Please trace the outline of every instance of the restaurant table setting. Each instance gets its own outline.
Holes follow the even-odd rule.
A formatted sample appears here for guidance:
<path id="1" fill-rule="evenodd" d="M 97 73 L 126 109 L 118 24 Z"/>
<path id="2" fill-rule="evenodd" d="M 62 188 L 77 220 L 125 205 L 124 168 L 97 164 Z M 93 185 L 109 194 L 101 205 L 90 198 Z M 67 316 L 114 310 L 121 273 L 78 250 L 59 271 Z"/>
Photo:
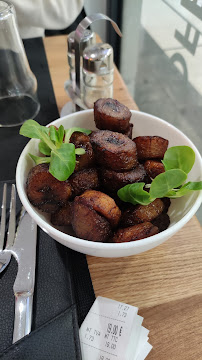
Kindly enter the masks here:
<path id="1" fill-rule="evenodd" d="M 186 225 L 188 218 L 184 222 L 185 227 L 164 244 L 153 249 L 151 244 L 139 251 L 130 250 L 134 244 L 128 244 L 123 253 L 121 246 L 115 255 L 112 248 L 109 255 L 102 247 L 114 244 L 89 244 L 96 250 L 76 252 L 83 249 L 81 244 L 71 249 L 71 241 L 64 246 L 60 239 L 49 237 L 46 226 L 37 227 L 36 263 L 31 332 L 16 342 L 12 344 L 15 313 L 15 299 L 13 287 L 18 271 L 18 266 L 14 256 L 0 275 L 0 359 L 58 359 L 111 360 L 115 358 L 128 360 L 159 359 L 198 360 L 202 353 L 199 336 L 202 324 L 201 292 L 202 288 L 202 257 L 201 228 L 195 217 Z M 36 78 L 38 85 L 36 101 L 41 107 L 34 119 L 41 125 L 46 125 L 59 118 L 59 112 L 65 115 L 65 111 L 92 108 L 97 84 L 104 79 L 106 74 L 102 72 L 102 65 L 104 61 L 109 73 L 107 89 L 109 96 L 119 100 L 132 110 L 137 108 L 113 62 L 113 49 L 109 46 L 97 46 L 95 42 L 96 37 L 91 31 L 86 33 L 86 29 L 93 21 L 101 19 L 109 20 L 121 37 L 120 31 L 111 19 L 101 14 L 94 14 L 82 21 L 73 36 L 76 46 L 72 52 L 72 42 L 64 36 L 43 39 L 39 38 L 24 40 L 24 46 L 30 69 L 27 74 Z M 6 228 L 8 230 L 9 210 L 9 200 L 12 186 L 15 182 L 17 162 L 28 139 L 19 135 L 20 125 L 12 127 L 0 127 L 0 143 L 1 147 L 0 158 L 0 204 L 2 200 L 4 183 L 7 183 Z M 143 114 L 132 111 L 132 118 L 141 124 L 146 117 L 146 124 L 153 120 L 161 128 L 162 120 L 147 114 Z M 22 205 L 18 193 L 16 199 L 17 223 L 21 215 Z M 81 54 L 78 43 L 84 41 L 84 33 L 88 44 L 90 39 L 90 50 L 83 45 Z M 75 116 L 82 120 L 82 113 L 75 113 L 69 121 L 74 123 Z M 88 82 L 89 71 L 93 77 L 93 88 Z M 126 257 L 121 256 L 137 254 L 149 249 L 153 250 L 142 254 Z M 91 121 L 92 110 L 88 110 L 86 117 Z M 194 343 L 195 349 L 191 352 L 190 341 Z M 200 154 L 197 153 L 197 160 L 200 165 Z M 67 80 L 68 68 L 71 81 Z M 97 64 L 92 60 L 97 55 Z M 72 62 L 72 57 L 76 56 L 77 60 Z M 193 333 L 186 329 L 193 327 Z M 172 130 L 167 123 L 168 132 Z M 95 249 L 100 246 L 101 253 Z M 82 252 L 95 256 L 86 256 Z M 156 243 L 161 244 L 165 239 Z M 97 97 L 104 97 L 103 93 Z M 190 316 L 186 317 L 189 310 Z"/>

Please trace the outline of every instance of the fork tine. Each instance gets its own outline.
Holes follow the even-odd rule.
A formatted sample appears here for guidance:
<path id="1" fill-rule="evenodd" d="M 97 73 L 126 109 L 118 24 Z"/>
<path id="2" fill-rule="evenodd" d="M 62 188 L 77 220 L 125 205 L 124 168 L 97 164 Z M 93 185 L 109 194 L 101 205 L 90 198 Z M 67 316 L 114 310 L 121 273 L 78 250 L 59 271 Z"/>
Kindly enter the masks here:
<path id="1" fill-rule="evenodd" d="M 3 189 L 3 195 L 1 209 L 1 216 L 0 233 L 0 251 L 3 250 L 4 241 L 5 233 L 6 217 L 6 199 L 7 189 L 7 185 L 5 182 Z"/>
<path id="2" fill-rule="evenodd" d="M 7 240 L 6 247 L 7 248 L 11 247 L 13 244 L 15 236 L 16 224 L 16 195 L 15 186 L 16 185 L 12 184 L 11 194 L 10 209 L 10 213 L 9 224 Z"/>

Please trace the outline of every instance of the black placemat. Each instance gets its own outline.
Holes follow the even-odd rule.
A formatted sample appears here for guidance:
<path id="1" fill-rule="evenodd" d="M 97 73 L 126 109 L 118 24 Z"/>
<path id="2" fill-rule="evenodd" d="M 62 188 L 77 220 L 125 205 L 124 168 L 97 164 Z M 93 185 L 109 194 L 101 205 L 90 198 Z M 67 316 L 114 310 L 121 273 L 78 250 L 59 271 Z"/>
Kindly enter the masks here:
<path id="1" fill-rule="evenodd" d="M 80 326 L 91 306 L 95 298 L 87 263 L 85 255 L 73 251 L 56 242 L 40 229 L 38 231 L 36 281 L 34 297 L 32 333 L 12 346 L 12 337 L 14 313 L 14 297 L 12 289 L 17 270 L 17 264 L 13 257 L 7 268 L 0 275 L 0 358 L 6 359 L 25 359 L 29 360 L 40 359 L 80 359 L 78 332 Z M 38 80 L 38 92 L 41 109 L 36 120 L 45 125 L 59 116 L 52 86 L 42 39 L 38 38 L 25 41 L 25 47 L 31 68 Z M 19 155 L 26 143 L 26 139 L 19 135 L 19 127 L 14 128 L 0 128 L 0 141 L 1 145 L 0 160 L 1 171 L 0 180 L 8 180 L 15 178 L 15 169 Z M 1 201 L 3 181 L 0 184 L 0 201 Z M 21 206 L 18 198 L 18 208 Z"/>

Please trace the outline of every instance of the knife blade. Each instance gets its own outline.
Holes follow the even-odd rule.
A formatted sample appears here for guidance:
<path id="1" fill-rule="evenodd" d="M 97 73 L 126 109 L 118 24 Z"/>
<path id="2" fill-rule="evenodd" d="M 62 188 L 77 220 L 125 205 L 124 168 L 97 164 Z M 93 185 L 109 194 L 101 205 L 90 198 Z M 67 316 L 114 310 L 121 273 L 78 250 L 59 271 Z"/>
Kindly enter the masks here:
<path id="1" fill-rule="evenodd" d="M 17 231 L 15 241 L 11 251 L 18 263 L 18 270 L 16 278 L 14 284 L 13 289 L 15 297 L 15 315 L 14 324 L 13 339 L 13 343 L 30 333 L 31 329 L 32 315 L 32 307 L 34 290 L 35 278 L 36 254 L 37 232 L 37 225 L 27 212 L 24 211 L 24 213 L 21 217 Z"/>

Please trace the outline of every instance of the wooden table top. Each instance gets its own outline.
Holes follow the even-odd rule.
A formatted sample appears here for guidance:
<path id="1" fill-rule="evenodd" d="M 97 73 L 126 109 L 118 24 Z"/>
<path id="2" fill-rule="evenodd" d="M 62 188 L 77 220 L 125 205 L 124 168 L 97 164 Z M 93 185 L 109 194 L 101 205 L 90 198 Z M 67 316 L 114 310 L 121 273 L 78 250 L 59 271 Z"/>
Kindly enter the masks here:
<path id="1" fill-rule="evenodd" d="M 193 217 L 185 227 L 174 236 L 163 244 L 147 252 L 134 256 L 122 258 L 100 258 L 87 256 L 89 268 L 96 296 L 103 296 L 139 307 L 139 314 L 144 317 L 143 325 L 150 330 L 149 336 L 153 349 L 147 358 L 151 360 L 202 360 L 202 230 L 197 218 Z M 66 36 L 44 38 L 44 43 L 54 90 L 59 111 L 69 100 L 64 90 L 64 81 L 68 78 L 67 47 Z M 115 69 L 114 80 L 114 97 L 131 109 L 137 109 L 137 106 L 128 91 L 117 69 Z"/>

